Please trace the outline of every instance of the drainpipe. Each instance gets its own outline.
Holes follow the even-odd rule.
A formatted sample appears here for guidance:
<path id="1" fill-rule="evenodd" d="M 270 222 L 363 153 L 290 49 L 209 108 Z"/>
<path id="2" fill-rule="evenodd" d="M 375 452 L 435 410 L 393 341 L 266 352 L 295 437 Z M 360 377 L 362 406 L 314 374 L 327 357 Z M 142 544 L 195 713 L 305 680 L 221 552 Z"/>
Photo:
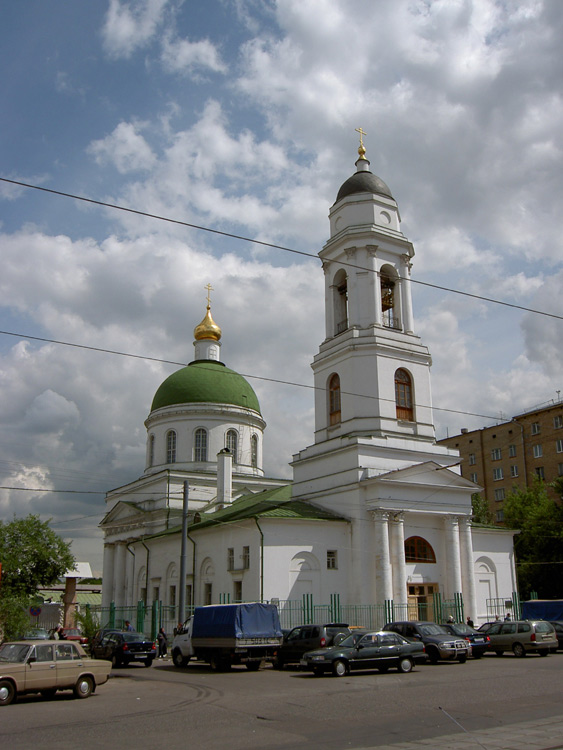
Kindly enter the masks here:
<path id="1" fill-rule="evenodd" d="M 131 543 L 127 544 L 126 543 L 126 548 L 129 553 L 133 556 L 132 582 L 131 589 L 132 596 L 133 597 L 135 585 L 134 587 L 135 577 L 135 562 L 136 564 L 135 552 L 130 548 L 131 544 Z"/>
<path id="2" fill-rule="evenodd" d="M 150 551 L 146 544 L 145 545 L 144 539 L 141 539 L 141 543 L 145 548 L 147 552 L 146 559 L 146 596 L 145 607 L 148 600 L 149 591 L 148 593 L 149 575 L 149 567 L 150 555 Z"/>
<path id="3" fill-rule="evenodd" d="M 192 569 L 193 573 L 192 578 L 192 607 L 195 607 L 196 597 L 195 599 L 196 589 L 196 543 L 194 539 L 187 533 L 187 538 L 192 542 L 193 546 Z"/>
<path id="4" fill-rule="evenodd" d="M 258 522 L 258 518 L 255 516 L 255 522 L 258 529 L 261 537 L 260 546 L 260 601 L 263 601 L 264 595 L 263 589 L 264 577 L 264 535 L 262 530 Z"/>

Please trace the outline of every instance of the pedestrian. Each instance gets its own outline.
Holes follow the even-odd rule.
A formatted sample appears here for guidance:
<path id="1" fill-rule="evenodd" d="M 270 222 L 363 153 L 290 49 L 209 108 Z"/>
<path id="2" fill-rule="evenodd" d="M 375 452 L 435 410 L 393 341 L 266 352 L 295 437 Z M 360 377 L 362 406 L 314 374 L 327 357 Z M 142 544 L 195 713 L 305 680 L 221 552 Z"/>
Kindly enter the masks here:
<path id="1" fill-rule="evenodd" d="M 506 621 L 510 621 L 511 617 L 510 618 L 510 613 L 507 612 L 505 617 L 504 620 Z"/>
<path id="2" fill-rule="evenodd" d="M 157 635 L 158 647 L 158 658 L 165 658 L 167 654 L 167 637 L 163 627 L 161 627 Z"/>
<path id="3" fill-rule="evenodd" d="M 469 627 L 474 628 L 474 623 L 470 616 L 468 616 L 466 622 Z"/>
<path id="4" fill-rule="evenodd" d="M 124 631 L 129 632 L 133 632 L 134 630 L 133 626 L 131 625 L 130 621 L 126 620 L 124 626 Z"/>
<path id="5" fill-rule="evenodd" d="M 447 622 L 450 623 L 454 623 L 454 619 L 452 615 L 451 614 L 448 618 Z"/>

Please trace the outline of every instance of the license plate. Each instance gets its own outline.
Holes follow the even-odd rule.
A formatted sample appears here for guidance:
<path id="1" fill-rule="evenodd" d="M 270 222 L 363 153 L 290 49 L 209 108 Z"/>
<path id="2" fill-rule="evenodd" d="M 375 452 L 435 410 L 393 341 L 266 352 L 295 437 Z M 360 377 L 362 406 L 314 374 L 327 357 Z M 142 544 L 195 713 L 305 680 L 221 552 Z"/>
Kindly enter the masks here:
<path id="1" fill-rule="evenodd" d="M 139 654 L 132 657 L 135 659 L 143 659 L 147 658 L 147 655 L 145 654 Z"/>
<path id="2" fill-rule="evenodd" d="M 484 639 L 482 638 L 475 638 L 474 641 L 476 643 L 480 643 L 484 642 Z"/>

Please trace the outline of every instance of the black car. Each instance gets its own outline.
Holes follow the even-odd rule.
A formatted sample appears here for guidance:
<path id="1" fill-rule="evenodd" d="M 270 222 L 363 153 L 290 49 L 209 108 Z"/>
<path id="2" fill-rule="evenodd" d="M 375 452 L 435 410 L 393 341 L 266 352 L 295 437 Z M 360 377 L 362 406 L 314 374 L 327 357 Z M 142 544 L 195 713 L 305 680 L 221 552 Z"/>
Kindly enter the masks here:
<path id="1" fill-rule="evenodd" d="M 296 626 L 285 635 L 281 646 L 278 650 L 273 665 L 280 670 L 286 664 L 299 663 L 304 653 L 314 649 L 328 647 L 350 634 L 350 629 L 347 623 L 330 623 L 328 624 L 315 624 Z"/>
<path id="2" fill-rule="evenodd" d="M 146 667 L 150 667 L 157 653 L 155 643 L 142 633 L 132 632 L 110 632 L 96 645 L 92 646 L 92 657 L 111 660 L 113 667 L 126 666 L 131 662 L 142 662 Z"/>
<path id="3" fill-rule="evenodd" d="M 471 646 L 471 653 L 474 658 L 480 658 L 490 647 L 490 638 L 484 632 L 480 632 L 473 628 L 463 623 L 442 623 L 442 627 L 446 629 L 450 634 L 465 639 Z"/>
<path id="4" fill-rule="evenodd" d="M 563 621 L 549 621 L 552 626 L 554 627 L 556 635 L 558 641 L 558 645 L 556 649 L 552 649 L 552 653 L 558 649 L 563 649 Z"/>
<path id="5" fill-rule="evenodd" d="M 97 631 L 90 641 L 90 652 L 93 653 L 93 649 L 99 646 L 104 638 L 111 633 L 117 633 L 124 632 L 120 629 L 116 628 L 104 628 Z"/>
<path id="6" fill-rule="evenodd" d="M 409 673 L 415 664 L 426 662 L 426 657 L 423 644 L 410 642 L 398 634 L 389 632 L 371 632 L 355 631 L 337 645 L 327 648 L 319 649 L 305 653 L 300 662 L 302 668 L 312 671 L 317 677 L 329 672 L 338 677 L 348 674 L 351 670 L 374 669 L 385 672 L 390 668 L 395 668 L 402 673 Z"/>

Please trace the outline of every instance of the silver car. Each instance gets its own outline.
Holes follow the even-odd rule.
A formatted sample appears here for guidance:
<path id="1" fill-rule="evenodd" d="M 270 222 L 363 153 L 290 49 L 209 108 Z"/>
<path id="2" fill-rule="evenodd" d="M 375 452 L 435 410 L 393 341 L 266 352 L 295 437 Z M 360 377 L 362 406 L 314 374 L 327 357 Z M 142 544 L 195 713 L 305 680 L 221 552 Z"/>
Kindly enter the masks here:
<path id="1" fill-rule="evenodd" d="M 547 656 L 550 651 L 557 647 L 557 639 L 554 627 L 548 622 L 532 620 L 528 621 L 506 621 L 495 623 L 485 632 L 490 639 L 489 650 L 493 651 L 500 656 L 506 651 L 512 651 L 515 656 L 523 657 L 529 652 L 538 653 L 542 656 Z"/>

